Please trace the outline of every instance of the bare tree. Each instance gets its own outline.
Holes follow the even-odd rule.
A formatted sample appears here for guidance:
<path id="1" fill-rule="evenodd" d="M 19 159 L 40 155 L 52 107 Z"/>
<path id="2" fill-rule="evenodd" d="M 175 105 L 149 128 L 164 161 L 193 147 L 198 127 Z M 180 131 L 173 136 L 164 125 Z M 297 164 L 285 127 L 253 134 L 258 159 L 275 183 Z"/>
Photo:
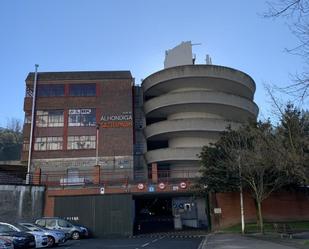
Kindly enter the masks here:
<path id="1" fill-rule="evenodd" d="M 264 17 L 271 18 L 277 18 L 281 17 L 286 19 L 291 31 L 295 36 L 298 40 L 298 44 L 295 47 L 286 49 L 287 52 L 300 56 L 304 61 L 305 69 L 301 72 L 297 73 L 292 77 L 293 83 L 286 87 L 278 87 L 278 91 L 279 90 L 286 93 L 299 99 L 303 102 L 308 98 L 309 94 L 309 0 L 275 0 L 267 2 L 268 7 L 268 11 L 264 15 Z"/>

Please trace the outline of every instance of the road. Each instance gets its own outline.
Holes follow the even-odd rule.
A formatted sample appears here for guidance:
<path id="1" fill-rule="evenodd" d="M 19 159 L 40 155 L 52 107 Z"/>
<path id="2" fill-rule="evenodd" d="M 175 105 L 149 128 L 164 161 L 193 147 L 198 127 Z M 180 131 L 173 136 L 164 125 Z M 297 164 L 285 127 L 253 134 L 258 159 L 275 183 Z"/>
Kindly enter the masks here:
<path id="1" fill-rule="evenodd" d="M 271 242 L 269 241 L 259 240 L 254 238 L 243 236 L 236 234 L 214 234 L 210 236 L 208 236 L 205 247 L 202 248 L 205 249 L 232 249 L 230 248 L 245 249 L 249 248 L 252 249 L 295 249 L 295 247 Z"/>
<path id="2" fill-rule="evenodd" d="M 169 238 L 164 236 L 157 238 L 141 238 L 119 239 L 88 239 L 77 241 L 69 241 L 65 244 L 57 248 L 62 249 L 112 249 L 116 248 L 123 249 L 169 249 L 173 248 L 178 249 L 197 249 L 203 238 Z"/>

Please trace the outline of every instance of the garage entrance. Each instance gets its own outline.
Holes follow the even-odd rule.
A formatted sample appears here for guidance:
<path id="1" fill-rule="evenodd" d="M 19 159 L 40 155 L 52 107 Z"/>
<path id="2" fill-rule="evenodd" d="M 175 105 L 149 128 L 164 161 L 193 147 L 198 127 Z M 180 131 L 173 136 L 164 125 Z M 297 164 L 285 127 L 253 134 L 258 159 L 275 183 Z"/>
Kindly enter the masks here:
<path id="1" fill-rule="evenodd" d="M 135 203 L 134 232 L 135 234 L 164 232 L 180 230 L 208 229 L 209 224 L 206 212 L 206 204 L 205 199 L 197 198 L 189 195 L 161 194 L 146 194 L 144 195 L 132 196 Z"/>
<path id="2" fill-rule="evenodd" d="M 170 231 L 174 229 L 174 225 L 172 207 L 172 198 L 164 196 L 144 196 L 140 197 L 135 197 L 135 221 L 134 230 L 136 234 L 144 233 L 159 232 L 165 232 Z"/>

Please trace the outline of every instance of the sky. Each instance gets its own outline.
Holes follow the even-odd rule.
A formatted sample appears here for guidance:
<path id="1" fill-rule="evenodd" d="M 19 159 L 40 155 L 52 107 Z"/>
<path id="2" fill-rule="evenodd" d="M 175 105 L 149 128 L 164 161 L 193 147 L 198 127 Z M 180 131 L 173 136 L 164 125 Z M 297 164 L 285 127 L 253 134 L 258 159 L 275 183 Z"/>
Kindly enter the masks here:
<path id="1" fill-rule="evenodd" d="M 269 96 L 265 93 L 264 84 L 276 84 L 281 87 L 291 83 L 291 75 L 302 70 L 304 66 L 302 59 L 285 52 L 285 48 L 294 48 L 298 42 L 283 19 L 266 19 L 261 16 L 267 9 L 266 1 L 261 0 L 123 0 L 0 0 L 0 61 L 1 65 L 0 118 L 0 126 L 5 127 L 10 119 L 24 120 L 23 105 L 25 93 L 25 79 L 28 73 L 34 71 L 34 65 L 39 64 L 38 72 L 59 71 L 79 71 L 130 70 L 138 85 L 142 79 L 163 68 L 165 50 L 173 48 L 184 40 L 202 44 L 192 47 L 198 64 L 204 64 L 206 54 L 210 54 L 213 64 L 235 68 L 248 74 L 256 81 L 255 101 L 260 108 L 259 119 L 265 119 L 273 115 Z M 282 101 L 288 101 L 289 97 L 281 96 Z"/>

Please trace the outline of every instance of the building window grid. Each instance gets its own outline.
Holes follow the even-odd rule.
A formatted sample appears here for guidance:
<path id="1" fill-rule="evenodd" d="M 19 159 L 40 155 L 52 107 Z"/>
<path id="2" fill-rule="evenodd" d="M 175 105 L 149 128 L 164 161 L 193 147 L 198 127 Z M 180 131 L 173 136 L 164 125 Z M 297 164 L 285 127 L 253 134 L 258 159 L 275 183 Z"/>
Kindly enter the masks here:
<path id="1" fill-rule="evenodd" d="M 64 96 L 64 85 L 62 84 L 51 84 L 53 85 L 45 84 L 47 85 L 43 84 L 45 85 L 38 85 L 37 96 L 40 97 L 60 97 Z"/>
<path id="2" fill-rule="evenodd" d="M 69 96 L 79 96 L 81 97 L 86 96 L 84 97 L 96 96 L 96 84 L 94 83 L 90 84 L 73 84 L 69 85 Z"/>
<path id="3" fill-rule="evenodd" d="M 64 111 L 62 110 L 49 110 L 41 111 L 43 110 L 38 110 L 36 113 L 36 121 L 37 127 L 63 127 L 64 125 Z"/>
<path id="4" fill-rule="evenodd" d="M 95 149 L 96 147 L 96 136 L 89 136 L 83 135 L 85 136 L 68 136 L 68 140 L 67 147 L 68 145 L 68 150 L 72 150 L 89 149 Z"/>
<path id="5" fill-rule="evenodd" d="M 80 126 L 95 126 L 96 124 L 96 112 L 94 108 L 89 108 L 91 109 L 71 109 L 69 110 L 68 125 L 69 127 Z"/>
<path id="6" fill-rule="evenodd" d="M 62 150 L 63 146 L 63 137 L 37 137 L 36 139 L 35 137 L 34 150 L 36 151 L 40 151 L 57 150 Z"/>

